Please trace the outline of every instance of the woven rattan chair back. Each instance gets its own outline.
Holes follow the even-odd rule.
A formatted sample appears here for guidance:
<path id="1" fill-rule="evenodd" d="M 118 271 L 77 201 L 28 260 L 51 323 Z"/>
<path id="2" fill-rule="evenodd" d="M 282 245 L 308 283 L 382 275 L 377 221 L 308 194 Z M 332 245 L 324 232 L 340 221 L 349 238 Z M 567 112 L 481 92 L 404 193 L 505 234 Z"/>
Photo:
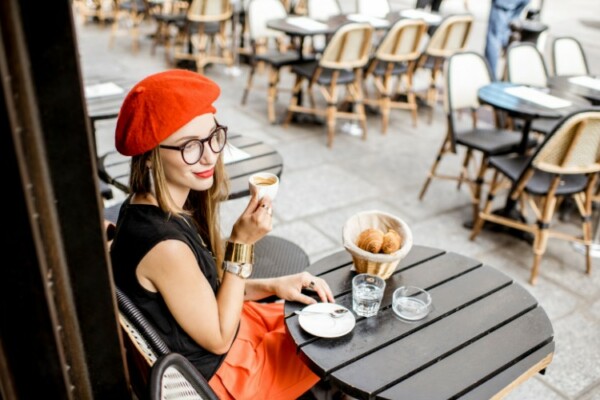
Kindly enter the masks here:
<path id="1" fill-rule="evenodd" d="M 369 54 L 371 49 L 373 29 L 372 25 L 361 23 L 349 23 L 339 28 L 334 34 L 324 51 L 322 56 L 319 61 L 320 66 L 324 68 L 335 69 L 351 69 L 364 67 L 369 59 Z"/>
<path id="2" fill-rule="evenodd" d="M 562 175 L 573 174 L 587 174 L 600 172 L 600 111 L 589 111 L 576 114 L 565 120 L 545 142 L 532 160 L 532 165 L 538 169 L 550 173 Z"/>
<path id="3" fill-rule="evenodd" d="M 415 61 L 420 55 L 420 45 L 427 27 L 426 23 L 422 20 L 416 19 L 403 19 L 394 24 L 385 36 L 382 41 L 378 46 L 375 52 L 375 57 L 379 60 L 387 62 L 394 62 L 399 63 L 411 61 Z"/>
<path id="4" fill-rule="evenodd" d="M 386 134 L 389 122 L 389 113 L 392 108 L 406 109 L 412 112 L 413 126 L 417 126 L 417 111 L 418 107 L 415 94 L 413 90 L 413 75 L 417 61 L 420 55 L 420 45 L 426 30 L 426 25 L 423 20 L 415 19 L 401 19 L 388 31 L 375 51 L 374 58 L 369 65 L 366 74 L 366 78 L 372 77 L 377 94 L 365 99 L 366 103 L 380 108 L 382 119 L 382 132 Z"/>
<path id="5" fill-rule="evenodd" d="M 446 58 L 458 51 L 465 50 L 474 19 L 473 15 L 465 14 L 463 15 L 453 15 L 446 17 L 432 35 L 425 49 L 425 54 L 430 56 Z"/>
<path id="6" fill-rule="evenodd" d="M 552 67 L 554 75 L 560 76 L 563 75 L 585 75 L 589 74 L 589 70 L 586 57 L 581 44 L 578 40 L 572 37 L 563 36 L 561 37 L 556 37 L 552 43 Z"/>
<path id="7" fill-rule="evenodd" d="M 542 55 L 535 45 L 531 43 L 521 42 L 516 42 L 509 46 L 506 53 L 506 77 L 507 81 L 512 83 L 540 87 L 547 87 L 548 74 L 546 65 Z"/>
<path id="8" fill-rule="evenodd" d="M 178 353 L 172 353 L 160 357 L 154 366 L 151 373 L 150 388 L 150 400 L 218 400 L 218 398 L 206 381 L 198 372 L 192 364 L 182 355 Z"/>
<path id="9" fill-rule="evenodd" d="M 230 20 L 233 11 L 230 0 L 192 0 L 188 8 L 187 18 L 191 21 L 196 22 L 220 22 Z"/>

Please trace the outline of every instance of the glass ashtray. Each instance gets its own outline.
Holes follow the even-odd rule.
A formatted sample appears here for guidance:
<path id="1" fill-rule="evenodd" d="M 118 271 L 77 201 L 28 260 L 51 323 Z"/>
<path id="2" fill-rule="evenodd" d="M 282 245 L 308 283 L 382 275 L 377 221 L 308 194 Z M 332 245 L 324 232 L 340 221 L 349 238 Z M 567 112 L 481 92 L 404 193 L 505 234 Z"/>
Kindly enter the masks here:
<path id="1" fill-rule="evenodd" d="M 401 318 L 406 320 L 413 321 L 419 320 L 425 318 L 431 310 L 432 299 L 429 293 L 424 289 L 413 286 L 402 286 L 394 291 L 393 295 L 392 306 L 394 313 Z"/>

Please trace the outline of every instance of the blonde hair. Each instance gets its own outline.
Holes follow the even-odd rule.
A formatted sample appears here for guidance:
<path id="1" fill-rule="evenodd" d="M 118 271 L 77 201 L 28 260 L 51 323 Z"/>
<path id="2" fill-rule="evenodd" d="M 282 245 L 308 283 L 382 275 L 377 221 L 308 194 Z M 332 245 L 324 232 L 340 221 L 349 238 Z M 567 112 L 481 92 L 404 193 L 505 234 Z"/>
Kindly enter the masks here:
<path id="1" fill-rule="evenodd" d="M 226 174 L 222 157 L 218 157 L 213 177 L 214 183 L 208 190 L 202 191 L 191 190 L 182 209 L 177 208 L 167 188 L 166 179 L 163 166 L 158 147 L 145 153 L 131 158 L 130 186 L 133 193 L 141 195 L 151 194 L 155 196 L 160 209 L 169 215 L 179 217 L 190 216 L 202 239 L 213 253 L 217 267 L 218 277 L 222 276 L 222 264 L 224 256 L 224 241 L 221 235 L 219 220 L 219 204 L 229 196 L 229 180 Z M 152 168 L 148 168 L 149 162 Z"/>

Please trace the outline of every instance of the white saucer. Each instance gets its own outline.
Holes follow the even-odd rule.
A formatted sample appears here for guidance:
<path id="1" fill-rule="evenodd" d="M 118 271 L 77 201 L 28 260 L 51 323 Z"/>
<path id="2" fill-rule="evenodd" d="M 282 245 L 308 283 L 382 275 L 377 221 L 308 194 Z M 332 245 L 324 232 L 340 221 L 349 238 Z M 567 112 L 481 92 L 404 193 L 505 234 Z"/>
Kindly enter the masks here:
<path id="1" fill-rule="evenodd" d="M 320 314 L 310 315 L 300 315 L 298 319 L 300 326 L 307 332 L 313 335 L 326 338 L 332 338 L 342 336 L 352 331 L 355 325 L 355 316 L 350 310 L 343 316 L 338 318 L 334 318 L 327 314 L 319 315 Z M 329 312 L 338 309 L 346 309 L 343 306 L 332 303 L 316 303 L 308 306 L 302 309 L 308 311 Z"/>

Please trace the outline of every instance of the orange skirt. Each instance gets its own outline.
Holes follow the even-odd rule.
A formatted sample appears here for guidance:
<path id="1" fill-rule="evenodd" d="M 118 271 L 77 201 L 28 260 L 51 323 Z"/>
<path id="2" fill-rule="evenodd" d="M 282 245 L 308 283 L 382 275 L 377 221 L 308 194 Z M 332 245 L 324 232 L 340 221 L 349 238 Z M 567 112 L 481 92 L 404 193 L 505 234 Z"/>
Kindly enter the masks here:
<path id="1" fill-rule="evenodd" d="M 294 341 L 285 330 L 283 303 L 268 303 L 244 302 L 239 331 L 237 336 L 222 364 L 208 383 L 222 400 L 229 399 L 253 399 L 286 400 L 295 399 L 307 391 L 319 381 L 319 377 L 311 371 L 297 355 Z"/>

